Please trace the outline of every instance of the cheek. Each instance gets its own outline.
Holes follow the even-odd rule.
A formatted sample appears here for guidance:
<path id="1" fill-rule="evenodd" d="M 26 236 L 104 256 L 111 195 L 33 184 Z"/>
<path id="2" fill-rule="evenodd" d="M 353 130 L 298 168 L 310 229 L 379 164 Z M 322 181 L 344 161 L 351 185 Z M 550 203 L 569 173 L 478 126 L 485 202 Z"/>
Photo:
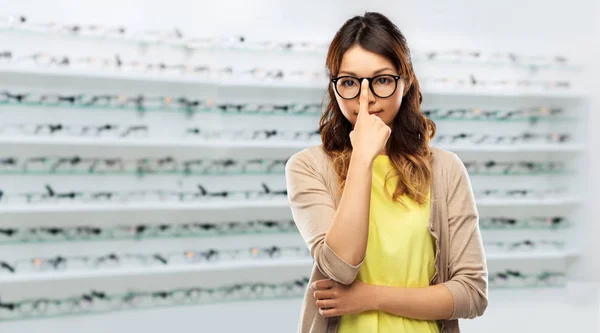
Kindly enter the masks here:
<path id="1" fill-rule="evenodd" d="M 387 99 L 380 100 L 381 105 L 382 109 L 383 109 L 393 118 L 395 117 L 399 110 L 402 102 L 402 94 L 394 94 L 393 96 Z"/>
<path id="2" fill-rule="evenodd" d="M 354 126 L 354 124 L 356 120 L 356 116 L 354 115 L 356 103 L 352 100 L 346 100 L 339 98 L 341 97 L 336 96 L 336 100 L 342 112 L 346 119 L 348 119 Z"/>

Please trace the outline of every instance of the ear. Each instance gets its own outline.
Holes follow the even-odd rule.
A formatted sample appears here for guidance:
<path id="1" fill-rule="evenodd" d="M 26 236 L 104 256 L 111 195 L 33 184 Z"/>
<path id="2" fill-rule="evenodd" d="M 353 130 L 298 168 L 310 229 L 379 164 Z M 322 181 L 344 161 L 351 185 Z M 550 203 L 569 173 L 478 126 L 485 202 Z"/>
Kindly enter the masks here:
<path id="1" fill-rule="evenodd" d="M 402 79 L 403 84 L 404 82 L 403 97 L 406 96 L 406 95 L 410 89 L 412 85 L 412 81 L 407 82 L 406 80 Z"/>

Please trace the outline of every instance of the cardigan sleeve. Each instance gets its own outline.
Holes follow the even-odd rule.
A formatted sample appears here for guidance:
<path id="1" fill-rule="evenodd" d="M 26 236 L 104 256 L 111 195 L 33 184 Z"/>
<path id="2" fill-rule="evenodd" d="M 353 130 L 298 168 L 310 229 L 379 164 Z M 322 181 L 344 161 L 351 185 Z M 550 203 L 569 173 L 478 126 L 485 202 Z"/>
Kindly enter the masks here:
<path id="1" fill-rule="evenodd" d="M 448 263 L 450 280 L 444 283 L 451 293 L 454 300 L 454 311 L 450 319 L 469 318 L 474 318 L 482 315 L 487 307 L 488 275 L 487 266 L 479 226 L 479 218 L 470 181 L 466 168 L 456 154 L 452 154 L 447 183 L 447 200 L 449 240 Z"/>
<path id="2" fill-rule="evenodd" d="M 306 149 L 292 156 L 288 161 L 285 169 L 288 198 L 294 221 L 300 233 L 308 247 L 316 266 L 322 274 L 339 283 L 349 285 L 355 280 L 362 262 L 357 265 L 352 265 L 346 262 L 327 245 L 325 241 L 326 233 L 331 225 L 335 214 L 335 206 L 334 199 L 327 189 L 322 175 L 317 171 L 315 159 L 311 157 Z"/>

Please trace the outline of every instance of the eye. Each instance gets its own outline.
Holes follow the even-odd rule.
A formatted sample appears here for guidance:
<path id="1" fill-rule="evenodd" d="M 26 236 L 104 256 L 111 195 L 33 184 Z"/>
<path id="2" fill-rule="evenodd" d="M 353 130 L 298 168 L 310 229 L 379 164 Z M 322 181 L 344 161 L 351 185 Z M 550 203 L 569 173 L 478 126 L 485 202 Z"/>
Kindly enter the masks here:
<path id="1" fill-rule="evenodd" d="M 392 78 L 387 76 L 383 76 L 385 77 L 381 77 L 377 78 L 376 83 L 377 84 L 386 85 L 392 83 Z"/>
<path id="2" fill-rule="evenodd" d="M 354 80 L 349 78 L 345 78 L 341 80 L 340 84 L 345 87 L 353 87 L 355 84 Z"/>

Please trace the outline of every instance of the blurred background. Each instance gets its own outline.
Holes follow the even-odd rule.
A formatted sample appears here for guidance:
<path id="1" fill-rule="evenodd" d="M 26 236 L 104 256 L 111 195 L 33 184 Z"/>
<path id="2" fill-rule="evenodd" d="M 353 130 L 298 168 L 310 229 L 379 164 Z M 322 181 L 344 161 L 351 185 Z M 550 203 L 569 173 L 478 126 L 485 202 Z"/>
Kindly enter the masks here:
<path id="1" fill-rule="evenodd" d="M 291 219 L 285 191 L 284 162 L 298 150 L 321 143 L 316 130 L 327 83 L 324 62 L 328 43 L 347 18 L 378 10 L 393 20 L 406 35 L 423 95 L 423 112 L 438 123 L 438 135 L 432 144 L 458 153 L 468 169 L 477 200 L 490 275 L 489 307 L 482 318 L 460 321 L 464 332 L 562 332 L 575 329 L 592 333 L 600 330 L 598 243 L 599 155 L 600 95 L 597 79 L 600 75 L 600 5 L 595 0 L 478 2 L 474 1 L 250 1 L 60 0 L 48 1 L 0 0 L 0 329 L 1 333 L 60 332 L 295 332 L 312 260 Z"/>

